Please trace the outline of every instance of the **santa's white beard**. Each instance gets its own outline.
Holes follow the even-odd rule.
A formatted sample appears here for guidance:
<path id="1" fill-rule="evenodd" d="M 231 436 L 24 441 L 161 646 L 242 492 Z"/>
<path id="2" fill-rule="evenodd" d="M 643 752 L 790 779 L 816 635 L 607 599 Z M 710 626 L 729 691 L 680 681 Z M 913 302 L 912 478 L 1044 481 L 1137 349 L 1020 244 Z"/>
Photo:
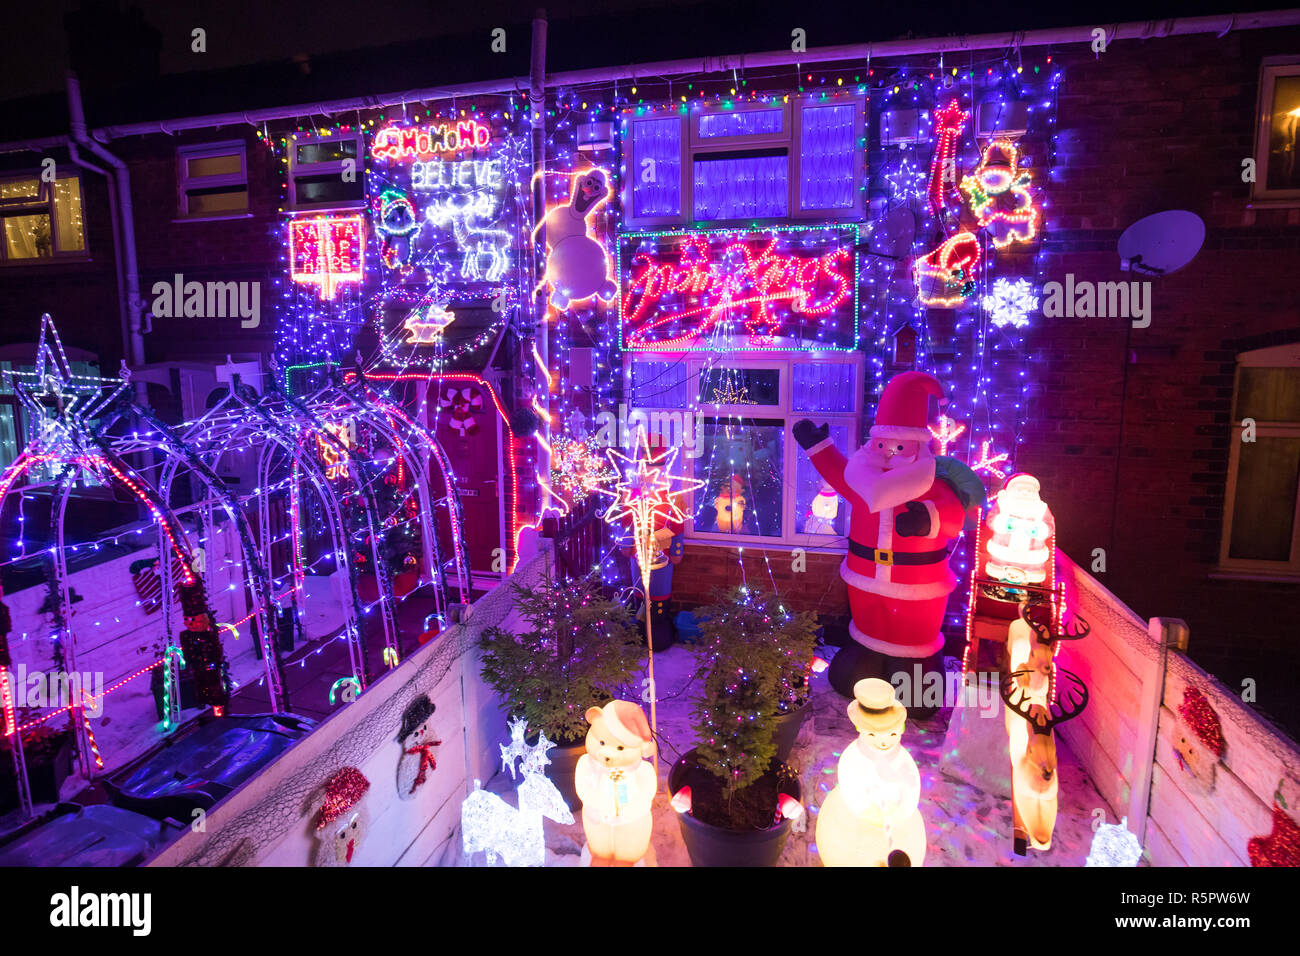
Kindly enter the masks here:
<path id="1" fill-rule="evenodd" d="M 861 496 L 872 512 L 879 512 L 921 497 L 934 483 L 936 463 L 934 457 L 922 452 L 915 461 L 882 469 L 869 463 L 861 449 L 850 458 L 845 470 L 845 482 Z"/>

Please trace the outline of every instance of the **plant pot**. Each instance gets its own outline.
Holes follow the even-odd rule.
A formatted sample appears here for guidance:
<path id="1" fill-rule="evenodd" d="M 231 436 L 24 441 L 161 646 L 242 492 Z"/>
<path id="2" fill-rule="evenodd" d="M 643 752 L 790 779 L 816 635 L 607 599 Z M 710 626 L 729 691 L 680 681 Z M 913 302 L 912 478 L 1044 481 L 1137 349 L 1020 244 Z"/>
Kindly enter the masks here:
<path id="1" fill-rule="evenodd" d="M 714 826 L 699 820 L 689 813 L 677 813 L 681 832 L 693 866 L 704 867 L 728 866 L 733 867 L 770 867 L 776 865 L 787 841 L 792 821 L 784 818 L 778 823 L 766 829 L 742 831 Z M 674 765 L 669 776 L 669 792 L 674 795 L 684 785 L 688 769 L 687 760 L 695 753 L 692 749 Z M 781 789 L 797 798 L 801 796 L 799 782 L 795 779 Z"/>
<path id="2" fill-rule="evenodd" d="M 379 600 L 379 589 L 375 575 L 371 573 L 357 575 L 356 584 L 357 598 L 364 604 L 372 604 Z"/>
<path id="3" fill-rule="evenodd" d="M 73 772 L 73 742 L 70 734 L 65 733 L 54 751 L 46 756 L 34 759 L 30 753 L 25 753 L 27 772 L 33 804 L 58 803 L 60 799 L 59 792 L 62 784 Z M 17 787 L 14 771 L 12 754 L 6 747 L 0 754 L 0 812 L 18 806 Z"/>
<path id="4" fill-rule="evenodd" d="M 772 718 L 771 723 L 774 729 L 774 741 L 776 748 L 775 761 L 779 763 L 785 763 L 791 754 L 808 709 L 807 702 L 787 713 L 779 714 Z"/>
<path id="5" fill-rule="evenodd" d="M 572 744 L 559 744 L 546 754 L 550 762 L 546 768 L 546 775 L 562 796 L 572 812 L 578 813 L 580 805 L 575 786 L 575 772 L 578 761 L 586 752 L 585 739 Z"/>
<path id="6" fill-rule="evenodd" d="M 402 597 L 414 590 L 419 585 L 420 573 L 418 569 L 411 571 L 403 571 L 396 574 L 393 580 L 393 589 L 395 597 Z"/>

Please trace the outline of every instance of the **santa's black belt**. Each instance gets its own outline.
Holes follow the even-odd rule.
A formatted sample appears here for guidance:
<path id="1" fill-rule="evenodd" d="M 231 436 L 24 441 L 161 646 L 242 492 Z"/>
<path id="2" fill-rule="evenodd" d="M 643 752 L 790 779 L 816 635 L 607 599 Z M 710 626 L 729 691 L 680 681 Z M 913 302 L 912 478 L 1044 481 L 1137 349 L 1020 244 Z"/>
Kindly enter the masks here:
<path id="1" fill-rule="evenodd" d="M 898 552 L 872 548 L 850 539 L 848 547 L 853 555 L 887 566 L 914 566 L 936 564 L 946 559 L 949 553 L 946 549 L 924 552 Z"/>

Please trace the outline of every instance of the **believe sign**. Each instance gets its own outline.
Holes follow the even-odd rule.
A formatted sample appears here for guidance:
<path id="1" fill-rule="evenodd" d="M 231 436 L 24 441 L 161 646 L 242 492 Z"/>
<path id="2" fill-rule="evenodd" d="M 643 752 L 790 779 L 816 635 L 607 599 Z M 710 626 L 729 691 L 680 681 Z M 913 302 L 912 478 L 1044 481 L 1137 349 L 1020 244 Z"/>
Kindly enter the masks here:
<path id="1" fill-rule="evenodd" d="M 857 336 L 857 259 L 853 251 L 859 235 L 856 224 L 821 227 L 773 227 L 761 230 L 714 230 L 623 234 L 619 240 L 620 318 L 623 347 L 630 349 L 666 351 L 701 350 L 853 350 Z"/>

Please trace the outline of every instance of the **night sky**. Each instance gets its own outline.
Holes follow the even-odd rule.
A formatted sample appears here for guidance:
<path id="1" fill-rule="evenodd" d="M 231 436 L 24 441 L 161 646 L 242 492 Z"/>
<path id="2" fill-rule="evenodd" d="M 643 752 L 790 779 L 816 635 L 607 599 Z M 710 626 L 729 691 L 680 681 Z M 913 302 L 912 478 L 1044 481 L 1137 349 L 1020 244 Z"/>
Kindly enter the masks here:
<path id="1" fill-rule="evenodd" d="M 60 89 L 69 60 L 63 15 L 87 6 L 136 11 L 161 34 L 159 66 L 163 74 L 213 70 L 440 38 L 457 45 L 476 40 L 487 48 L 485 32 L 496 26 L 526 28 L 509 34 L 525 40 L 535 4 L 518 0 L 471 0 L 454 3 L 406 0 L 369 4 L 337 0 L 51 0 L 9 5 L 0 34 L 0 100 Z M 756 4 L 650 0 L 553 0 L 547 4 L 558 69 L 642 61 L 654 58 L 770 50 L 788 46 L 793 27 L 807 29 L 809 47 L 910 35 L 932 36 L 1087 24 L 1286 7 L 1286 3 L 1182 0 L 1175 2 L 1102 2 L 1076 5 L 1014 2 L 991 4 L 937 0 L 921 3 L 851 3 L 840 0 Z M 191 30 L 197 26 L 207 30 L 207 53 L 190 52 Z M 489 78 L 498 61 L 484 59 L 480 75 L 460 77 L 465 80 Z M 125 50 L 113 49 L 110 55 L 130 59 Z"/>

